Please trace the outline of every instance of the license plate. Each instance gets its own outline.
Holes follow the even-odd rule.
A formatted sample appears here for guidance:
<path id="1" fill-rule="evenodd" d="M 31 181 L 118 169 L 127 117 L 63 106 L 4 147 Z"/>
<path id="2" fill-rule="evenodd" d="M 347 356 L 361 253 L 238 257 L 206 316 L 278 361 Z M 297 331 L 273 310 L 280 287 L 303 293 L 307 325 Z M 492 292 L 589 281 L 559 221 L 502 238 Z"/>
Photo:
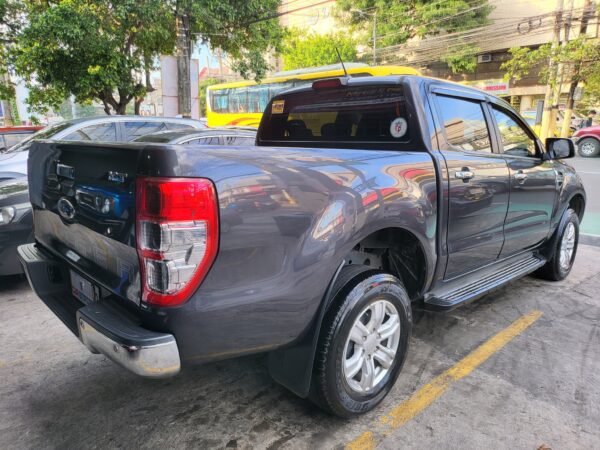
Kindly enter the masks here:
<path id="1" fill-rule="evenodd" d="M 100 296 L 99 288 L 89 281 L 78 274 L 71 270 L 70 275 L 72 291 L 72 295 L 78 299 L 85 304 L 88 304 L 99 300 Z"/>

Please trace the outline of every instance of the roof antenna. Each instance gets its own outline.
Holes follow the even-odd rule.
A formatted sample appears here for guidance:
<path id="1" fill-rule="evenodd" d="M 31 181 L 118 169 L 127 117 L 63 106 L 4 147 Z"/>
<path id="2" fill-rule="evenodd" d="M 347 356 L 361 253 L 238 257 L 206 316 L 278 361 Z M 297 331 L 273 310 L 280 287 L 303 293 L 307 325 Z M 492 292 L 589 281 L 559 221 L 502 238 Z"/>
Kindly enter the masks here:
<path id="1" fill-rule="evenodd" d="M 337 47 L 335 47 L 335 49 L 342 67 L 345 75 L 347 77 L 349 77 L 348 73 L 345 67 L 343 60 L 339 51 Z"/>

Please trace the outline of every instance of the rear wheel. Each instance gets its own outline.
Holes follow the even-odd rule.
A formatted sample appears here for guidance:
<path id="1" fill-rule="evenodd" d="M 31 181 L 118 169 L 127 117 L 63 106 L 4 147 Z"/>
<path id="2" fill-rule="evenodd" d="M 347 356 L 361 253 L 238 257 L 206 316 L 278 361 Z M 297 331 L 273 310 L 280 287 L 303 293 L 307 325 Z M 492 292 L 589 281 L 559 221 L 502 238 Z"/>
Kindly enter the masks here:
<path id="1" fill-rule="evenodd" d="M 597 157 L 600 153 L 600 142 L 593 138 L 585 138 L 578 142 L 578 151 L 581 157 Z"/>
<path id="2" fill-rule="evenodd" d="M 375 407 L 388 393 L 398 376 L 406 356 L 412 324 L 410 300 L 401 282 L 394 276 L 374 270 L 366 270 L 351 278 L 339 292 L 325 318 L 317 351 L 310 398 L 325 410 L 342 417 L 348 417 L 366 412 Z"/>
<path id="3" fill-rule="evenodd" d="M 565 217 L 558 230 L 559 237 L 556 242 L 553 257 L 535 273 L 540 277 L 552 281 L 560 281 L 567 277 L 571 270 L 576 255 L 579 236 L 579 218 L 573 209 L 567 209 L 565 212 Z"/>

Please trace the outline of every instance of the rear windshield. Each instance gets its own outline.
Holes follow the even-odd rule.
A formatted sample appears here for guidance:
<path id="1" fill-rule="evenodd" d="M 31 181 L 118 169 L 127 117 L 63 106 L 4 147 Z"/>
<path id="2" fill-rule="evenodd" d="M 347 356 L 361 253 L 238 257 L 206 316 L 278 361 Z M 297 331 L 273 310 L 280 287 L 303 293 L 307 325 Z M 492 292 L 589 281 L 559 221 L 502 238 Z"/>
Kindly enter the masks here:
<path id="1" fill-rule="evenodd" d="M 260 128 L 260 143 L 289 144 L 336 143 L 335 146 L 365 143 L 378 143 L 386 146 L 409 142 L 410 119 L 402 86 L 361 86 L 303 92 L 288 95 L 281 99 L 275 99 L 267 109 Z"/>

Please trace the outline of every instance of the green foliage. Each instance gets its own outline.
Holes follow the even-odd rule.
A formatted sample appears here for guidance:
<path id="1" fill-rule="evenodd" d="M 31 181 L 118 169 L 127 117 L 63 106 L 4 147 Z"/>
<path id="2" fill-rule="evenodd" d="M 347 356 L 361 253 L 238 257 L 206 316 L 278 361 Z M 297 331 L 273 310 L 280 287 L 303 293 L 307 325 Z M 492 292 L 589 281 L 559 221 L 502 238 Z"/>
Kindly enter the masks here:
<path id="1" fill-rule="evenodd" d="M 548 61 L 562 65 L 564 72 L 562 80 L 590 82 L 594 80 L 600 80 L 600 65 L 596 64 L 600 57 L 600 43 L 582 36 L 568 42 L 564 45 L 554 47 L 550 44 L 545 44 L 535 49 L 524 47 L 510 48 L 511 59 L 501 65 L 501 70 L 506 70 L 505 80 L 513 78 L 517 80 L 535 70 L 539 70 L 539 78 L 541 83 L 549 83 Z"/>
<path id="2" fill-rule="evenodd" d="M 22 19 L 21 15 L 22 5 L 20 1 L 16 0 L 0 0 L 0 99 L 14 99 L 15 95 L 14 87 L 8 77 L 10 67 L 8 59 L 8 52 L 13 43 L 17 31 L 21 25 Z"/>
<path id="3" fill-rule="evenodd" d="M 142 82 L 144 73 L 153 68 L 158 55 L 174 53 L 176 38 L 176 17 L 185 17 L 192 38 L 216 48 L 221 48 L 233 62 L 233 68 L 246 77 L 263 78 L 268 68 L 263 54 L 272 49 L 278 51 L 283 32 L 276 18 L 262 20 L 274 16 L 280 0 L 249 0 L 244 2 L 204 0 L 21 0 L 24 4 L 28 19 L 17 36 L 16 46 L 10 51 L 10 57 L 18 75 L 25 79 L 30 90 L 29 103 L 33 111 L 43 113 L 50 109 L 58 109 L 63 101 L 72 94 L 80 105 L 94 100 L 102 102 L 107 113 L 125 114 L 130 100 L 142 98 L 149 87 Z"/>
<path id="4" fill-rule="evenodd" d="M 477 54 L 481 51 L 477 46 L 470 44 L 467 44 L 455 47 L 448 53 L 441 58 L 446 63 L 453 73 L 469 73 L 474 72 L 477 66 Z"/>
<path id="5" fill-rule="evenodd" d="M 284 70 L 291 70 L 301 68 L 319 66 L 338 63 L 339 59 L 336 49 L 340 52 L 341 57 L 344 62 L 355 61 L 357 52 L 356 49 L 356 42 L 349 36 L 341 33 L 337 33 L 324 35 L 312 34 L 306 34 L 299 30 L 291 30 L 286 38 L 284 47 L 282 53 Z"/>
<path id="6" fill-rule="evenodd" d="M 176 10 L 187 15 L 191 31 L 200 42 L 209 43 L 212 48 L 221 48 L 232 62 L 232 69 L 238 72 L 245 78 L 253 77 L 257 81 L 263 78 L 270 68 L 265 59 L 265 54 L 269 51 L 279 52 L 284 34 L 277 17 L 277 10 L 281 0 L 247 0 L 243 1 L 227 0 L 176 0 Z"/>
<path id="7" fill-rule="evenodd" d="M 33 111 L 44 113 L 50 108 L 58 109 L 63 100 L 72 94 L 78 103 L 86 103 L 94 99 L 100 100 L 108 113 L 111 109 L 118 114 L 124 113 L 126 105 L 135 97 L 142 97 L 147 90 L 139 80 L 141 73 L 151 66 L 152 59 L 161 53 L 173 51 L 174 33 L 172 25 L 172 12 L 165 3 L 159 0 L 121 0 L 109 2 L 102 0 L 67 0 L 45 3 L 27 0 L 28 23 L 18 35 L 17 43 L 12 55 L 16 72 L 26 80 L 30 90 L 29 103 Z"/>
<path id="8" fill-rule="evenodd" d="M 409 39 L 426 37 L 436 35 L 442 32 L 449 33 L 464 31 L 489 24 L 488 16 L 494 7 L 488 5 L 488 0 L 416 0 L 392 2 L 385 0 L 337 0 L 338 15 L 352 30 L 362 35 L 361 42 L 370 48 L 375 11 L 377 15 L 377 49 L 406 43 Z M 470 44 L 452 46 L 442 58 L 454 72 L 474 71 L 476 64 L 474 49 Z"/>
<path id="9" fill-rule="evenodd" d="M 213 78 L 207 78 L 209 79 L 202 80 L 199 84 L 199 101 L 200 117 L 206 117 L 207 109 L 207 87 L 221 82 L 220 80 Z"/>

